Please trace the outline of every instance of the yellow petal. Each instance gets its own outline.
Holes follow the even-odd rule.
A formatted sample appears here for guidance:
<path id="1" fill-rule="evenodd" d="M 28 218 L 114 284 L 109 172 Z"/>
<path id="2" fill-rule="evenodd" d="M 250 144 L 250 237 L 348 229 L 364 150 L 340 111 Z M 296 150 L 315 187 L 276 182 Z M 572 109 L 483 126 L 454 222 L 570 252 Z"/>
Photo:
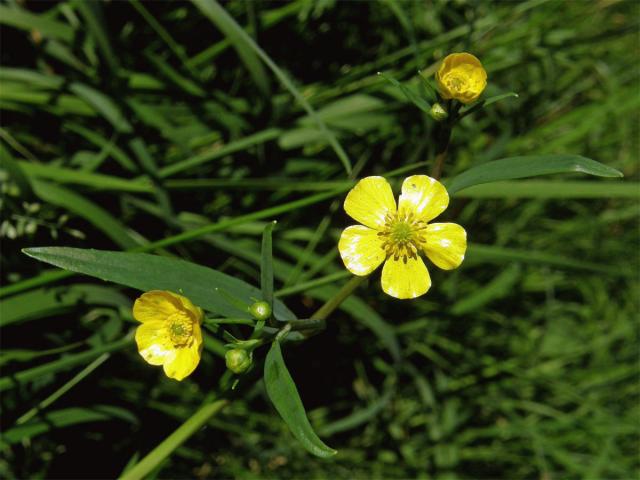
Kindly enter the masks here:
<path id="1" fill-rule="evenodd" d="M 170 316 L 183 308 L 178 296 L 167 291 L 154 290 L 145 293 L 136 300 L 133 307 L 133 315 L 135 319 L 141 322 L 156 321 L 161 321 L 165 320 Z"/>
<path id="2" fill-rule="evenodd" d="M 152 320 L 144 323 L 138 327 L 135 334 L 135 338 L 140 355 L 151 365 L 161 365 L 175 354 L 174 349 L 169 337 L 165 322 Z"/>
<path id="3" fill-rule="evenodd" d="M 412 213 L 420 220 L 427 222 L 436 217 L 447 208 L 449 201 L 448 193 L 443 185 L 435 179 L 425 175 L 414 175 L 405 179 L 402 186 L 402 192 L 399 199 L 399 212 Z"/>
<path id="4" fill-rule="evenodd" d="M 166 375 L 171 378 L 181 381 L 192 373 L 200 362 L 202 349 L 202 337 L 200 327 L 197 323 L 194 327 L 194 340 L 190 346 L 176 349 L 176 353 L 174 357 L 169 359 L 164 363 L 163 368 Z"/>
<path id="5" fill-rule="evenodd" d="M 426 230 L 424 250 L 429 259 L 437 266 L 442 269 L 448 270 L 456 268 L 461 264 L 464 259 L 467 245 L 466 232 L 460 225 L 453 223 L 436 223 L 428 225 Z"/>
<path id="6" fill-rule="evenodd" d="M 357 226 L 350 226 L 343 231 L 339 241 L 338 247 L 343 261 L 347 269 L 354 274 L 360 276 L 364 276 L 369 274 L 379 266 L 385 258 L 386 254 L 382 247 L 383 242 L 379 236 L 377 231 L 364 226 L 359 225 Z"/>
<path id="7" fill-rule="evenodd" d="M 419 256 L 415 258 L 407 258 L 406 263 L 403 256 L 395 260 L 392 256 L 386 261 L 383 268 L 381 281 L 383 291 L 393 297 L 400 299 L 408 299 L 415 298 L 427 292 L 431 285 L 431 280 L 427 269 L 422 259 Z"/>
<path id="8" fill-rule="evenodd" d="M 396 205 L 390 185 L 383 177 L 375 176 L 371 176 L 362 179 L 351 189 L 346 198 L 344 204 L 344 208 L 347 214 L 357 221 L 371 228 L 379 228 L 384 225 L 387 214 L 394 214 L 396 211 Z"/>
<path id="9" fill-rule="evenodd" d="M 199 307 L 193 304 L 188 298 L 181 295 L 170 292 L 166 292 L 177 298 L 181 303 L 184 311 L 188 312 L 192 319 L 201 325 L 204 315 L 203 310 Z"/>

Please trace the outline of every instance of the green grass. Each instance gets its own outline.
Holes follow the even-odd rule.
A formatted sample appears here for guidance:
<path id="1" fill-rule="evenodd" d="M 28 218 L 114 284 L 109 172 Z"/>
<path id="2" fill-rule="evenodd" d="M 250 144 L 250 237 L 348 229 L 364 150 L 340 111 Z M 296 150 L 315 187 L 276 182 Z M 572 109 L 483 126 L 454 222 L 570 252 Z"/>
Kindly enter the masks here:
<path id="1" fill-rule="evenodd" d="M 640 7 L 634 2 L 407 2 L 217 2 L 201 0 L 192 2 L 3 2 L 0 21 L 5 46 L 0 71 L 2 224 L 0 328 L 2 411 L 0 474 L 5 478 L 114 478 L 126 470 L 131 478 L 455 478 L 625 479 L 640 476 L 638 355 L 640 208 L 640 73 L 638 69 Z M 355 177 L 390 174 L 396 187 L 405 174 L 428 173 L 435 156 L 434 121 L 378 72 L 402 82 L 409 94 L 433 101 L 418 72 L 430 77 L 444 54 L 469 50 L 481 59 L 489 75 L 486 98 L 518 92 L 464 118 L 455 131 L 443 177 L 460 185 L 467 170 L 499 159 L 527 155 L 581 155 L 623 172 L 622 180 L 563 173 L 523 180 L 512 177 L 458 191 L 444 217 L 466 227 L 471 244 L 463 268 L 449 273 L 431 268 L 433 288 L 421 299 L 402 303 L 382 294 L 377 273 L 327 319 L 327 330 L 299 345 L 285 344 L 282 352 L 317 435 L 339 453 L 328 461 L 311 456 L 299 445 L 269 401 L 259 373 L 268 348 L 255 351 L 259 368 L 243 377 L 226 406 L 217 400 L 230 381 L 225 371 L 223 338 L 207 331 L 202 362 L 192 377 L 179 384 L 142 361 L 129 334 L 135 326 L 130 307 L 138 291 L 49 268 L 20 252 L 28 247 L 54 246 L 143 251 L 190 260 L 260 286 L 261 264 L 274 269 L 273 295 L 306 319 L 349 280 L 335 247 L 342 228 L 350 224 L 340 205 Z M 261 254 L 263 227 L 274 220 L 272 267 Z M 228 332 L 246 338 L 249 327 L 229 324 Z"/>

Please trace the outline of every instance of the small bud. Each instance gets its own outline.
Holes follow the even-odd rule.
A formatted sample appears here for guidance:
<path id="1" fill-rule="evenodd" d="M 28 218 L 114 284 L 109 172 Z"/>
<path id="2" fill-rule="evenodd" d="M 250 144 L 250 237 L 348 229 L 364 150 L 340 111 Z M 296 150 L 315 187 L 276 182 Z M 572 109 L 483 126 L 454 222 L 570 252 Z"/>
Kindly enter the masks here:
<path id="1" fill-rule="evenodd" d="M 245 372 L 251 366 L 252 362 L 252 354 L 242 349 L 233 349 L 226 352 L 225 356 L 225 360 L 227 368 L 236 374 L 241 374 Z"/>
<path id="2" fill-rule="evenodd" d="M 431 108 L 429 113 L 431 117 L 438 121 L 442 121 L 448 117 L 448 114 L 446 110 L 443 106 L 438 103 L 434 103 L 432 107 Z"/>
<path id="3" fill-rule="evenodd" d="M 252 316 L 258 320 L 262 320 L 263 321 L 268 319 L 271 315 L 272 311 L 270 306 L 267 302 L 263 301 L 258 301 L 253 304 L 249 307 L 249 311 Z"/>

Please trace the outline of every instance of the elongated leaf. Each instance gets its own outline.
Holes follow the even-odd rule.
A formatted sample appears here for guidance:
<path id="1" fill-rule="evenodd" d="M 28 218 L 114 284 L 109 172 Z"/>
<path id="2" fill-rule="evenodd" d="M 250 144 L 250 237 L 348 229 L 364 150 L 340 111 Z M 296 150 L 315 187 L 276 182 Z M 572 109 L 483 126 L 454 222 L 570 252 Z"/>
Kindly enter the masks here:
<path id="1" fill-rule="evenodd" d="M 299 442 L 311 453 L 319 457 L 328 458 L 334 455 L 338 452 L 324 444 L 315 433 L 309 422 L 301 400 L 294 382 L 285 365 L 279 342 L 274 341 L 267 355 L 264 368 L 264 379 L 267 392 L 276 409 Z"/>
<path id="2" fill-rule="evenodd" d="M 89 422 L 119 419 L 129 423 L 138 423 L 137 418 L 128 411 L 119 407 L 107 405 L 98 405 L 88 408 L 72 407 L 44 414 L 44 420 L 38 420 L 14 427 L 4 432 L 3 433 L 2 441 L 11 444 L 16 443 L 52 430 Z"/>
<path id="3" fill-rule="evenodd" d="M 590 159 L 577 155 L 533 155 L 513 157 L 493 161 L 471 168 L 457 176 L 448 182 L 447 188 L 450 194 L 454 194 L 459 191 L 471 186 L 485 183 L 559 173 L 583 173 L 603 177 L 623 177 L 622 173 L 615 169 Z"/>
<path id="4" fill-rule="evenodd" d="M 378 75 L 385 79 L 387 81 L 401 90 L 408 100 L 415 104 L 419 108 L 426 113 L 429 113 L 431 106 L 428 102 L 419 96 L 394 78 L 387 74 L 378 71 Z"/>
<path id="5" fill-rule="evenodd" d="M 32 183 L 35 193 L 44 201 L 64 208 L 84 218 L 98 228 L 116 244 L 125 249 L 132 248 L 139 245 L 143 242 L 139 235 L 128 229 L 122 224 L 106 210 L 83 197 L 71 191 L 59 186 L 38 180 L 33 179 Z"/>
<path id="6" fill-rule="evenodd" d="M 476 111 L 484 108 L 503 99 L 508 98 L 518 98 L 519 96 L 517 93 L 513 92 L 497 95 L 481 101 L 461 111 L 461 117 L 466 116 Z"/>
<path id="7" fill-rule="evenodd" d="M 159 170 L 158 176 L 162 178 L 170 176 L 182 171 L 221 157 L 225 156 L 274 139 L 278 137 L 281 133 L 280 129 L 271 128 L 240 139 L 236 140 L 218 148 L 210 150 L 181 161 L 175 163 Z"/>
<path id="8" fill-rule="evenodd" d="M 531 264 L 544 264 L 563 268 L 590 271 L 614 276 L 631 277 L 635 275 L 631 268 L 623 268 L 607 265 L 602 265 L 580 259 L 567 258 L 563 256 L 545 252 L 510 248 L 491 245 L 469 244 L 464 264 L 466 266 L 483 263 L 506 263 L 517 262 Z"/>
<path id="9" fill-rule="evenodd" d="M 8 325 L 55 315 L 68 310 L 78 305 L 99 305 L 122 306 L 130 304 L 130 300 L 114 288 L 88 284 L 78 284 L 69 286 L 33 290 L 20 295 L 14 296 L 2 301 L 0 323 L 0 328 Z"/>
<path id="10" fill-rule="evenodd" d="M 107 190 L 111 190 L 129 192 L 143 192 L 150 193 L 154 190 L 152 184 L 146 179 L 142 178 L 135 180 L 131 180 L 113 176 L 77 170 L 45 164 L 38 164 L 25 161 L 18 161 L 18 163 L 24 173 L 30 177 L 50 179 L 59 183 L 63 183 L 77 184 Z"/>
<path id="11" fill-rule="evenodd" d="M 482 184 L 467 188 L 457 193 L 457 197 L 474 198 L 548 198 L 552 199 L 565 198 L 580 198 L 584 199 L 601 198 L 640 198 L 640 183 L 625 181 L 583 181 L 531 180 L 493 182 L 489 184 Z"/>
<path id="12" fill-rule="evenodd" d="M 504 297 L 511 293 L 514 286 L 521 276 L 521 269 L 519 263 L 514 263 L 503 271 L 486 285 L 474 292 L 470 295 L 459 300 L 452 306 L 451 311 L 454 315 L 464 315 L 470 312 L 478 311 L 485 305 L 493 301 Z"/>
<path id="13" fill-rule="evenodd" d="M 351 160 L 332 132 L 318 116 L 314 109 L 288 76 L 253 39 L 244 30 L 226 11 L 216 0 L 192 0 L 214 23 L 219 24 L 224 23 L 226 28 L 233 32 L 232 34 L 245 44 L 267 65 L 282 84 L 297 100 L 309 116 L 314 119 L 319 130 L 321 130 L 325 136 L 345 168 L 346 172 L 350 174 L 352 169 Z"/>
<path id="14" fill-rule="evenodd" d="M 515 92 L 509 92 L 507 93 L 506 93 L 487 98 L 483 103 L 483 107 L 485 107 L 504 99 L 509 98 L 519 98 L 519 95 Z"/>
<path id="15" fill-rule="evenodd" d="M 134 466 L 129 469 L 121 476 L 121 480 L 140 480 L 147 477 L 150 473 L 169 457 L 175 450 L 194 434 L 200 430 L 205 424 L 223 408 L 228 404 L 228 400 L 223 399 L 206 403 L 179 427 L 167 437 L 155 448 Z"/>
<path id="16" fill-rule="evenodd" d="M 65 356 L 57 360 L 10 375 L 4 376 L 0 378 L 0 392 L 34 380 L 45 375 L 51 374 L 66 370 L 75 366 L 85 364 L 89 361 L 102 354 L 115 351 L 129 344 L 134 340 L 130 336 L 126 338 L 79 353 Z"/>
<path id="17" fill-rule="evenodd" d="M 0 5 L 0 24 L 7 25 L 29 31 L 36 30 L 46 37 L 57 38 L 69 43 L 73 39 L 74 33 L 73 28 L 66 24 L 51 19 L 44 15 L 33 14 L 26 10 L 19 8 L 11 8 L 4 5 Z"/>
<path id="18" fill-rule="evenodd" d="M 109 97 L 95 89 L 86 85 L 79 83 L 74 83 L 68 88 L 76 95 L 90 105 L 106 119 L 118 132 L 125 133 L 131 133 L 133 129 L 122 113 L 120 109 Z"/>
<path id="19" fill-rule="evenodd" d="M 241 33 L 242 30 L 223 8 L 216 2 L 209 0 L 191 0 L 195 5 L 206 17 L 210 19 L 223 34 L 227 37 L 247 68 L 256 84 L 264 95 L 268 95 L 270 90 L 269 85 L 269 79 L 263 66 L 259 59 Z"/>
<path id="20" fill-rule="evenodd" d="M 274 221 L 267 224 L 263 232 L 261 250 L 261 284 L 262 298 L 271 306 L 273 306 L 274 292 L 273 256 L 272 249 L 272 232 L 276 222 Z"/>
<path id="21" fill-rule="evenodd" d="M 64 269 L 92 276 L 124 285 L 143 291 L 158 290 L 167 290 L 182 294 L 204 309 L 234 318 L 250 318 L 248 311 L 241 309 L 229 301 L 230 296 L 248 306 L 253 303 L 252 298 L 260 298 L 260 291 L 245 282 L 215 270 L 178 259 L 139 253 L 118 252 L 60 247 L 42 247 L 22 250 L 29 256 Z M 291 320 L 296 318 L 281 301 L 275 301 L 274 306 L 274 314 L 280 319 Z"/>

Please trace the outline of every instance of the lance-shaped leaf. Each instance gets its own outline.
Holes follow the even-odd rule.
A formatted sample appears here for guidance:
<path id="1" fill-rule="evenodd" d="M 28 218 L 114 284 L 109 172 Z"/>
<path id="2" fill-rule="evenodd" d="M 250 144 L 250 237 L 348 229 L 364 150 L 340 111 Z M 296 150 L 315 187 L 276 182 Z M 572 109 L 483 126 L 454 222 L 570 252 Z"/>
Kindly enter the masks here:
<path id="1" fill-rule="evenodd" d="M 334 455 L 338 452 L 324 444 L 314 431 L 309 422 L 295 384 L 285 365 L 279 342 L 274 341 L 267 355 L 264 368 L 264 379 L 267 392 L 276 409 L 299 442 L 311 453 L 319 457 L 327 458 Z"/>
<path id="2" fill-rule="evenodd" d="M 249 306 L 260 294 L 260 290 L 239 279 L 209 268 L 178 259 L 140 253 L 117 252 L 63 247 L 41 247 L 22 250 L 29 256 L 64 269 L 89 275 L 144 291 L 155 290 L 167 290 L 182 294 L 204 309 L 229 317 L 238 318 L 250 318 L 248 310 L 240 308 L 240 303 Z M 296 317 L 281 301 L 275 301 L 273 310 L 276 317 L 283 320 L 292 320 Z M 230 302 L 230 297 L 237 299 L 238 303 Z"/>
<path id="3" fill-rule="evenodd" d="M 590 159 L 577 155 L 531 155 L 506 158 L 485 163 L 469 169 L 447 182 L 447 191 L 452 195 L 459 191 L 472 186 L 492 182 L 560 173 L 581 173 L 603 177 L 623 177 L 622 173 L 615 169 Z"/>

